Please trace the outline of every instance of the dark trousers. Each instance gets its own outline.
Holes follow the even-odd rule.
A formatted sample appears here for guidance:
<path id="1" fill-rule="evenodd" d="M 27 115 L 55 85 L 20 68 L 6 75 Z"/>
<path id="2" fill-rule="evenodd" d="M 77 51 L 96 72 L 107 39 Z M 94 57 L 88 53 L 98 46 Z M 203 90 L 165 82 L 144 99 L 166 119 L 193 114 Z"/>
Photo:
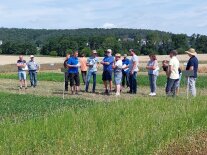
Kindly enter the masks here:
<path id="1" fill-rule="evenodd" d="M 136 95 L 137 91 L 137 78 L 136 80 L 137 76 L 137 72 L 132 73 L 134 74 L 129 74 L 129 81 L 130 89 L 130 93 L 135 93 Z"/>
<path id="2" fill-rule="evenodd" d="M 91 72 L 89 71 L 87 75 L 87 78 L 85 91 L 88 92 L 90 80 L 91 78 L 92 75 L 93 77 L 93 85 L 92 92 L 95 92 L 96 84 L 96 72 Z"/>
<path id="3" fill-rule="evenodd" d="M 87 71 L 81 71 L 82 79 L 85 86 L 86 83 L 86 79 Z"/>
<path id="4" fill-rule="evenodd" d="M 177 84 L 179 81 L 179 79 L 175 79 L 167 78 L 166 93 L 167 95 L 171 96 L 175 96 L 176 92 L 176 88 Z"/>
<path id="5" fill-rule="evenodd" d="M 67 92 L 68 88 L 69 78 L 69 73 L 67 72 L 66 71 L 64 77 L 65 75 L 65 89 Z"/>
<path id="6" fill-rule="evenodd" d="M 125 80 L 126 82 L 126 86 L 129 87 L 129 73 L 127 72 L 122 72 L 122 86 L 125 87 Z"/>
<path id="7" fill-rule="evenodd" d="M 37 84 L 37 74 L 36 70 L 32 71 L 29 71 L 30 78 L 31 86 L 34 86 L 34 88 Z"/>

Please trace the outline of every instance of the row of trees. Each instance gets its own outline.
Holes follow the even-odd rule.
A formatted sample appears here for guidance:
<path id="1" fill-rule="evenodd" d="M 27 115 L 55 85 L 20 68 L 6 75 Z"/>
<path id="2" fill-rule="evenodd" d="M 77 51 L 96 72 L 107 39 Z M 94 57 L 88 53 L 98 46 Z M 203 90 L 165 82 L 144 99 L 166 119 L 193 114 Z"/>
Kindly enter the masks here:
<path id="1" fill-rule="evenodd" d="M 14 34 L 18 32 L 16 35 L 23 38 L 15 40 L 14 38 L 10 40 L 9 37 L 4 40 L 0 37 L 3 41 L 3 43 L 0 47 L 0 53 L 5 54 L 36 54 L 58 56 L 65 56 L 66 53 L 78 50 L 83 53 L 87 56 L 89 56 L 92 49 L 96 49 L 101 57 L 104 55 L 104 50 L 110 48 L 116 53 L 118 52 L 122 54 L 126 53 L 131 47 L 139 54 L 146 55 L 150 53 L 154 53 L 162 55 L 167 54 L 170 50 L 174 49 L 178 50 L 179 54 L 183 54 L 185 50 L 186 50 L 190 47 L 196 48 L 199 53 L 207 53 L 207 36 L 203 35 L 198 35 L 194 34 L 190 37 L 184 34 L 174 34 L 158 31 L 143 30 L 125 29 L 112 29 L 108 30 L 100 29 L 90 29 L 68 30 L 33 30 L 23 29 L 21 32 L 21 29 L 15 29 L 16 31 L 11 29 Z M 8 36 L 11 36 L 11 32 L 7 29 L 8 33 L 3 32 Z M 1 28 L 0 33 L 1 35 Z"/>

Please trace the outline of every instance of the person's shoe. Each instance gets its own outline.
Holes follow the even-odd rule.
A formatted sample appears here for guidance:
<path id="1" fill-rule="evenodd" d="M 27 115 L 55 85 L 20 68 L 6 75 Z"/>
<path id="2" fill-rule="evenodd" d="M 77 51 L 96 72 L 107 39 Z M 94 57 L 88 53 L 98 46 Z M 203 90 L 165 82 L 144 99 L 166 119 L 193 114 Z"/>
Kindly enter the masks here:
<path id="1" fill-rule="evenodd" d="M 149 96 L 152 96 L 152 92 L 150 92 Z"/>
<path id="2" fill-rule="evenodd" d="M 132 94 L 132 92 L 131 91 L 127 91 L 127 93 Z"/>
<path id="3" fill-rule="evenodd" d="M 115 97 L 116 96 L 120 96 L 120 93 L 116 93 Z"/>
<path id="4" fill-rule="evenodd" d="M 27 89 L 27 87 L 24 88 Z"/>
<path id="5" fill-rule="evenodd" d="M 156 96 L 156 93 L 155 92 L 150 95 L 152 96 Z"/>
<path id="6" fill-rule="evenodd" d="M 22 86 L 19 86 L 20 89 L 22 89 Z"/>
<path id="7" fill-rule="evenodd" d="M 107 89 L 105 90 L 105 94 L 108 94 L 109 93 Z"/>

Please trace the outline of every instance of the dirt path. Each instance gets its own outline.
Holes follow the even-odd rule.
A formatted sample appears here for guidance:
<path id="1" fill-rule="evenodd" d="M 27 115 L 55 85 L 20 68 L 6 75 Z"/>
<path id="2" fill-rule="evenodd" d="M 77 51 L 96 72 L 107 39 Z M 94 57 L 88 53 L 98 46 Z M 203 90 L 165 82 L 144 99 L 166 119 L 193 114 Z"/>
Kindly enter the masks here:
<path id="1" fill-rule="evenodd" d="M 28 89 L 27 90 L 23 89 L 21 91 L 18 87 L 18 80 L 4 79 L 0 79 L 0 91 L 5 92 L 20 94 L 31 94 L 41 96 L 57 96 L 62 98 L 63 96 L 63 83 L 57 82 L 53 82 L 41 81 L 39 82 L 37 87 L 35 88 L 28 87 Z M 93 100 L 98 101 L 104 101 L 109 102 L 116 99 L 127 100 L 140 97 L 148 97 L 149 92 L 149 88 L 147 87 L 142 87 L 138 89 L 138 93 L 137 95 L 133 95 L 127 94 L 128 89 L 124 89 L 120 97 L 115 97 L 115 93 L 113 92 L 110 96 L 102 94 L 104 90 L 102 85 L 98 85 L 97 87 L 97 91 L 94 95 L 94 93 L 86 93 L 82 91 L 77 95 L 71 95 L 70 92 L 65 92 L 64 96 L 66 99 L 69 98 L 81 98 Z M 158 88 L 157 97 L 161 97 L 161 96 L 165 97 L 164 88 Z M 205 91 L 202 89 L 198 89 L 198 95 L 207 95 L 207 91 Z M 180 95 L 181 97 L 185 97 L 185 90 L 183 87 L 180 91 Z M 84 90 L 84 86 L 82 84 L 80 89 Z"/>

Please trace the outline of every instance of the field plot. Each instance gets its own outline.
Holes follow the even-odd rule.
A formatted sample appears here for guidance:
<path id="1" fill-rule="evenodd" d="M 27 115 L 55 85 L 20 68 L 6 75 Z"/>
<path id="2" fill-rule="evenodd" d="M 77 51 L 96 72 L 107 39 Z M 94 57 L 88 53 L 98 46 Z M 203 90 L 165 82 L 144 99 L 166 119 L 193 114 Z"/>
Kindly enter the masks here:
<path id="1" fill-rule="evenodd" d="M 68 92 L 64 93 L 65 100 L 62 99 L 63 91 L 63 75 L 59 69 L 64 58 L 35 58 L 41 63 L 47 63 L 44 70 L 53 70 L 49 72 L 38 72 L 38 85 L 35 89 L 30 87 L 26 90 L 19 90 L 17 77 L 15 65 L 11 65 L 11 62 L 16 62 L 16 57 L 10 57 L 10 61 L 6 60 L 8 56 L 2 57 L 0 71 L 3 68 L 7 73 L 0 73 L 0 150 L 1 154 L 159 154 L 163 155 L 168 154 L 207 154 L 207 88 L 206 63 L 206 55 L 199 55 L 199 59 L 203 61 L 198 71 L 204 74 L 199 74 L 197 81 L 197 91 L 198 97 L 194 98 L 186 99 L 186 87 L 185 78 L 182 77 L 180 95 L 175 98 L 166 98 L 164 89 L 166 81 L 165 75 L 161 72 L 157 82 L 158 87 L 157 96 L 152 98 L 148 96 L 149 92 L 149 83 L 147 75 L 143 72 L 138 74 L 138 95 L 127 95 L 127 89 L 123 90 L 121 96 L 117 98 L 114 92 L 109 96 L 103 94 L 103 86 L 100 73 L 97 77 L 97 89 L 96 93 L 85 93 L 83 84 L 81 86 L 81 92 L 77 95 L 72 95 Z M 142 69 L 146 64 L 148 56 L 140 57 Z M 183 64 L 189 58 L 185 56 L 179 57 Z M 167 56 L 157 56 L 160 61 L 169 57 Z M 4 65 L 11 66 L 6 68 Z"/>
<path id="2" fill-rule="evenodd" d="M 205 84 L 207 79 L 206 76 L 200 76 L 197 81 L 198 89 L 198 97 L 194 98 L 186 99 L 184 78 L 181 84 L 181 93 L 179 97 L 173 98 L 169 98 L 165 97 L 164 88 L 166 77 L 162 74 L 158 79 L 158 93 L 157 97 L 152 98 L 148 96 L 149 90 L 147 75 L 138 75 L 139 90 L 137 95 L 129 95 L 126 93 L 127 89 L 124 89 L 120 98 L 115 97 L 114 92 L 109 96 L 103 94 L 103 88 L 100 74 L 97 78 L 98 85 L 96 94 L 81 91 L 79 95 L 71 95 L 65 92 L 65 100 L 62 99 L 63 79 L 62 73 L 52 72 L 47 73 L 41 72 L 39 75 L 39 82 L 37 88 L 29 88 L 26 90 L 19 90 L 18 85 L 17 75 L 12 73 L 0 75 L 0 124 L 0 152 L 3 154 L 175 154 L 194 154 L 196 150 L 201 154 L 206 154 L 207 148 L 205 135 L 207 135 L 207 89 Z M 194 138 L 194 141 L 188 140 Z M 81 85 L 82 90 L 85 88 Z"/>

